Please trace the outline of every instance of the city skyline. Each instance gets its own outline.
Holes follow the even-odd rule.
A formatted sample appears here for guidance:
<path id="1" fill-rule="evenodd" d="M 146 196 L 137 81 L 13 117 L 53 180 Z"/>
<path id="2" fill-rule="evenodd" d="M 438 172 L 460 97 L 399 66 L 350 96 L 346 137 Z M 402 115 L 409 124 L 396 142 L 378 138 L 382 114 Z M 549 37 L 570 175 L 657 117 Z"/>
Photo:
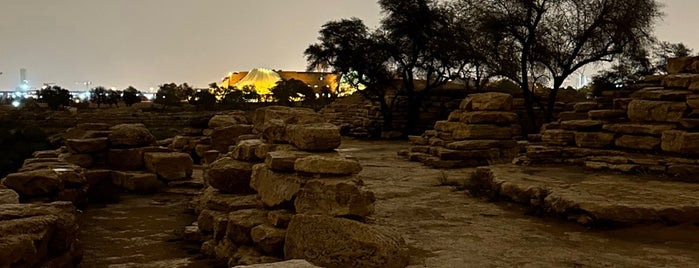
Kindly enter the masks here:
<path id="1" fill-rule="evenodd" d="M 307 65 L 302 52 L 308 45 L 316 41 L 320 27 L 327 21 L 352 17 L 359 17 L 371 28 L 377 27 L 381 14 L 376 0 L 311 0 L 283 1 L 265 0 L 261 1 L 215 0 L 190 1 L 184 0 L 154 0 L 134 2 L 126 0 L 111 1 L 79 0 L 54 1 L 50 0 L 5 0 L 0 11 L 0 33 L 3 37 L 0 47 L 0 90 L 15 89 L 20 79 L 19 69 L 27 68 L 27 78 L 35 88 L 45 83 L 54 83 L 69 89 L 84 89 L 87 81 L 89 87 L 102 86 L 120 89 L 132 86 L 144 91 L 164 83 L 187 83 L 196 87 L 205 87 L 208 83 L 217 82 L 228 72 L 245 71 L 259 67 L 302 72 Z M 699 37 L 691 35 L 693 25 L 699 24 L 699 19 L 693 16 L 693 10 L 699 10 L 699 2 L 688 0 L 664 0 L 664 20 L 658 23 L 656 34 L 660 40 L 685 43 L 691 48 L 699 51 Z"/>

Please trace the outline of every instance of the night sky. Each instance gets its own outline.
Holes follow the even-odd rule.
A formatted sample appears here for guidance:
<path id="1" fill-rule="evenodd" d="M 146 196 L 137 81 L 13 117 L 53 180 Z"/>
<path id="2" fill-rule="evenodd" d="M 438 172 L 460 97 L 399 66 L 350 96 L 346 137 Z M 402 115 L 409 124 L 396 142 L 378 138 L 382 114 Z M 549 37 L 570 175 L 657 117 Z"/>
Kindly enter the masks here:
<path id="1" fill-rule="evenodd" d="M 198 87 L 205 87 L 209 82 L 219 82 L 222 76 L 231 71 L 245 71 L 257 67 L 303 71 L 306 65 L 302 52 L 311 43 L 316 41 L 320 27 L 329 20 L 351 17 L 362 18 L 369 27 L 375 27 L 381 15 L 376 0 L 129 0 L 0 0 L 0 73 L 0 89 L 13 89 L 19 82 L 19 68 L 26 68 L 32 86 L 39 86 L 43 83 L 55 83 L 70 89 L 84 88 L 79 82 L 90 81 L 93 87 L 99 85 L 121 89 L 131 85 L 145 91 L 160 84 L 172 82 L 179 83 L 185 82 Z M 683 42 L 699 52 L 699 37 L 696 33 L 699 18 L 695 15 L 699 7 L 699 0 L 664 0 L 666 17 L 659 24 L 656 32 L 660 39 L 675 42 Z"/>

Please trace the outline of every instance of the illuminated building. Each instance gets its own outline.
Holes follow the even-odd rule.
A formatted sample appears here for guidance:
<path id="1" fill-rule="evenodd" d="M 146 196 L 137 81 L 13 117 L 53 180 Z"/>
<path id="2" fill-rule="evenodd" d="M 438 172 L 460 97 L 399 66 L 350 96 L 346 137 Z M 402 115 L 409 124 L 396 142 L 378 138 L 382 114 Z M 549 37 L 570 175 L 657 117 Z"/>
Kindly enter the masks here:
<path id="1" fill-rule="evenodd" d="M 274 87 L 278 81 L 294 79 L 301 81 L 313 88 L 316 92 L 320 92 L 323 88 L 330 90 L 330 92 L 338 92 L 339 75 L 333 73 L 319 72 L 306 72 L 284 71 L 261 68 L 257 68 L 247 72 L 232 72 L 225 76 L 219 86 L 223 88 L 233 87 L 241 89 L 247 86 L 254 86 L 257 92 L 262 95 L 270 94 L 270 89 Z"/>

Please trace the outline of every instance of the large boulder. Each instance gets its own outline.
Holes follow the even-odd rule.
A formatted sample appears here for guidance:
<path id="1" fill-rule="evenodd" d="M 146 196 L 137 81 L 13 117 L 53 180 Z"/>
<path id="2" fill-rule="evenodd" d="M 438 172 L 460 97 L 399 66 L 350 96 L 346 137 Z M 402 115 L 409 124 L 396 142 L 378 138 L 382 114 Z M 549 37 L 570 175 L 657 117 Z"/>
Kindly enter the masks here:
<path id="1" fill-rule="evenodd" d="M 124 147 L 129 148 L 146 146 L 155 144 L 156 139 L 146 127 L 142 124 L 121 124 L 110 128 L 111 132 L 108 137 L 110 142 L 112 146 L 119 147 Z"/>
<path id="2" fill-rule="evenodd" d="M 144 162 L 147 170 L 156 174 L 162 179 L 166 181 L 183 180 L 190 178 L 193 171 L 193 161 L 190 155 L 185 153 L 172 152 L 168 153 L 158 152 L 152 153 L 144 153 Z"/>
<path id="3" fill-rule="evenodd" d="M 92 153 L 103 151 L 107 149 L 109 140 L 106 138 L 91 138 L 89 139 L 68 139 L 65 143 L 68 149 L 73 153 L 81 154 Z"/>
<path id="4" fill-rule="evenodd" d="M 393 231 L 379 226 L 370 225 L 347 219 L 316 215 L 308 215 L 298 214 L 293 217 L 287 230 L 284 252 L 286 259 L 304 259 L 316 265 L 324 267 L 370 267 L 395 268 L 408 266 L 407 245 L 401 236 Z"/>
<path id="5" fill-rule="evenodd" d="M 316 155 L 309 156 L 297 159 L 294 164 L 294 170 L 301 173 L 311 174 L 334 175 L 350 175 L 359 173 L 362 169 L 361 165 L 356 161 L 340 156 L 328 157 Z"/>
<path id="6" fill-rule="evenodd" d="M 634 100 L 629 103 L 628 110 L 628 115 L 630 120 L 638 122 L 678 122 L 683 116 L 687 108 L 686 102 L 651 101 L 645 100 Z"/>
<path id="7" fill-rule="evenodd" d="M 589 148 L 602 148 L 612 144 L 615 136 L 614 133 L 602 132 L 575 132 L 575 142 L 578 147 Z"/>
<path id="8" fill-rule="evenodd" d="M 224 114 L 214 115 L 208 122 L 208 127 L 212 129 L 223 127 L 234 126 L 232 125 L 248 124 L 248 121 L 244 113 L 235 113 L 231 114 Z"/>
<path id="9" fill-rule="evenodd" d="M 348 217 L 362 219 L 373 214 L 375 198 L 373 192 L 365 190 L 361 188 L 361 182 L 350 180 L 343 180 L 324 179 L 320 180 L 309 180 L 300 191 L 294 202 L 296 212 L 300 214 L 307 214 Z"/>
<path id="10" fill-rule="evenodd" d="M 77 170 L 64 168 L 57 168 L 55 169 L 45 169 L 9 174 L 2 180 L 3 184 L 10 189 L 14 190 L 22 196 L 31 197 L 56 194 L 67 186 L 75 186 L 84 185 L 86 182 L 81 170 Z"/>
<path id="11" fill-rule="evenodd" d="M 250 182 L 254 163 L 235 160 L 229 157 L 224 157 L 217 160 L 210 165 L 205 175 L 205 181 L 211 186 L 225 193 L 251 193 Z"/>
<path id="12" fill-rule="evenodd" d="M 663 151 L 677 153 L 694 156 L 699 155 L 699 133 L 692 133 L 684 131 L 673 130 L 663 132 L 661 139 L 661 147 Z"/>
<path id="13" fill-rule="evenodd" d="M 460 109 L 470 111 L 508 111 L 512 110 L 513 98 L 510 94 L 495 92 L 489 92 L 487 93 L 481 93 L 471 94 L 461 102 Z"/>
<path id="14" fill-rule="evenodd" d="M 289 143 L 302 150 L 311 151 L 330 151 L 335 149 L 340 146 L 341 142 L 340 128 L 338 126 L 328 123 L 315 123 L 317 124 L 293 125 L 288 125 L 286 128 L 286 136 Z"/>
<path id="15" fill-rule="evenodd" d="M 232 126 L 221 127 L 214 129 L 210 135 L 212 148 L 221 152 L 228 152 L 228 148 L 232 145 L 235 145 L 237 142 L 237 138 L 242 135 L 252 134 L 253 129 L 252 125 L 230 125 Z"/>
<path id="16" fill-rule="evenodd" d="M 237 143 L 234 149 L 231 153 L 231 157 L 234 159 L 244 161 L 260 161 L 264 159 L 266 155 L 266 150 L 262 150 L 266 145 L 263 140 L 257 139 L 251 139 L 249 140 L 243 140 Z"/>

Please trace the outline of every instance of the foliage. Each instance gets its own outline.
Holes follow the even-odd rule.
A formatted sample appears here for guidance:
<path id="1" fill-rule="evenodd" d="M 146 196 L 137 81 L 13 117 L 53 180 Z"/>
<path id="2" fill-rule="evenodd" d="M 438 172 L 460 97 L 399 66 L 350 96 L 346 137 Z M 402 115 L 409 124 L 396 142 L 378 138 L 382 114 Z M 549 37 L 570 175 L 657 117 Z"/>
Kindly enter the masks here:
<path id="1" fill-rule="evenodd" d="M 122 99 L 124 103 L 127 107 L 132 106 L 133 104 L 141 102 L 142 97 L 142 93 L 138 90 L 135 88 L 131 86 L 129 86 L 129 87 L 123 90 L 123 94 Z"/>
<path id="2" fill-rule="evenodd" d="M 99 109 L 101 104 L 103 104 L 107 103 L 107 89 L 101 86 L 94 88 L 90 90 L 90 101 L 97 104 Z"/>
<path id="3" fill-rule="evenodd" d="M 203 109 L 206 110 L 210 110 L 215 109 L 216 103 L 217 103 L 216 96 L 207 89 L 201 90 L 203 89 L 197 89 L 193 95 L 189 97 L 188 102 L 196 106 L 197 110 Z"/>
<path id="4" fill-rule="evenodd" d="M 59 86 L 55 86 L 45 87 L 41 89 L 37 92 L 39 101 L 45 103 L 53 110 L 57 110 L 62 107 L 70 105 L 71 100 L 71 96 L 68 90 L 64 89 Z"/>
<path id="5" fill-rule="evenodd" d="M 170 106 L 180 106 L 184 100 L 189 100 L 191 96 L 193 96 L 196 91 L 186 83 L 179 85 L 172 83 L 166 84 L 160 85 L 153 102 L 159 104 L 163 106 L 163 108 Z"/>
<path id="6" fill-rule="evenodd" d="M 293 79 L 283 80 L 278 81 L 274 88 L 270 89 L 274 98 L 279 104 L 288 106 L 291 102 L 296 100 L 301 99 L 306 102 L 315 100 L 316 98 L 315 93 L 311 87 L 302 81 L 291 78 Z"/>

